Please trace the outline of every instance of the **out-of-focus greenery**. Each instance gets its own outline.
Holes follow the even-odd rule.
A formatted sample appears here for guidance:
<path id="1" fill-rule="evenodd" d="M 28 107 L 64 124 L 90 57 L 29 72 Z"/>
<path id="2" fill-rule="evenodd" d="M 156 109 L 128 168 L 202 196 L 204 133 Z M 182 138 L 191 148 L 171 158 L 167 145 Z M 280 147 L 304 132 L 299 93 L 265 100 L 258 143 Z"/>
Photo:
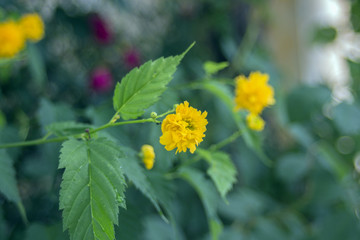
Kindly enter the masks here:
<path id="1" fill-rule="evenodd" d="M 350 87 L 353 101 L 338 103 L 334 101 L 330 88 L 325 85 L 295 85 L 296 79 L 285 79 L 274 61 L 267 44 L 266 31 L 269 26 L 268 1 L 230 0 L 226 1 L 210 0 L 147 1 L 143 0 L 91 1 L 0 1 L 0 20 L 29 12 L 37 12 L 43 16 L 46 28 L 45 38 L 37 44 L 28 44 L 26 49 L 12 61 L 0 61 L 0 143 L 5 143 L 36 139 L 44 135 L 46 126 L 58 121 L 75 121 L 98 126 L 106 123 L 113 116 L 112 99 L 115 83 L 133 68 L 151 59 L 182 53 L 194 40 L 197 44 L 182 61 L 169 88 L 164 92 L 159 102 L 145 111 L 145 117 L 153 111 L 160 113 L 171 109 L 173 104 L 188 100 L 196 107 L 208 112 L 208 125 L 205 139 L 196 155 L 207 160 L 195 163 L 196 170 L 181 166 L 180 177 L 173 181 L 169 173 L 193 156 L 168 153 L 159 142 L 160 129 L 158 125 L 131 125 L 106 130 L 104 135 L 117 140 L 122 145 L 139 151 L 143 143 L 154 146 L 156 158 L 154 169 L 146 172 L 146 180 L 154 189 L 161 207 L 154 207 L 148 196 L 143 195 L 138 185 L 148 187 L 130 179 L 126 193 L 127 209 L 120 209 L 119 224 L 115 227 L 116 239 L 146 239 L 150 240 L 173 239 L 210 239 L 218 230 L 220 239 L 358 239 L 360 232 L 359 216 L 360 198 L 359 174 L 360 170 L 360 59 L 347 59 L 351 77 Z M 7 166 L 14 164 L 19 193 L 13 192 L 11 200 L 0 194 L 0 240 L 10 240 L 62 240 L 69 239 L 69 233 L 63 232 L 62 217 L 59 208 L 59 192 L 63 170 L 58 170 L 60 143 L 51 143 L 46 145 L 6 149 L 0 152 L 0 181 L 6 178 Z M 211 181 L 211 175 L 204 175 L 212 162 L 205 149 L 232 135 L 239 125 L 227 103 L 232 94 L 235 76 L 259 70 L 270 74 L 270 82 L 275 88 L 276 105 L 264 113 L 266 127 L 262 133 L 249 132 L 247 137 L 236 138 L 222 148 L 219 154 L 226 167 L 230 158 L 237 170 L 237 182 L 226 196 L 216 195 L 216 186 Z M 314 44 L 325 44 L 336 39 L 336 29 L 330 28 L 314 29 Z M 351 9 L 349 17 L 354 31 L 359 32 L 360 0 L 350 1 Z M 112 87 L 100 89 L 93 82 L 98 68 L 106 70 L 106 79 Z M 294 83 L 289 90 L 282 87 L 285 81 Z M 26 213 L 19 211 L 19 196 Z M 199 87 L 200 80 L 205 82 Z"/>

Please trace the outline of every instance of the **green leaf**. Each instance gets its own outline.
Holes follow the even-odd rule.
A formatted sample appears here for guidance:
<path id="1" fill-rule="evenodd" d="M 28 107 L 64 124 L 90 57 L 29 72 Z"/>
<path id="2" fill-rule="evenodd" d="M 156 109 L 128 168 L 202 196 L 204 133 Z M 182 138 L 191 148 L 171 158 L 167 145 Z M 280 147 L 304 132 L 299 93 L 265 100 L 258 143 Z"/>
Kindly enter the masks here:
<path id="1" fill-rule="evenodd" d="M 231 190 L 233 185 L 236 181 L 236 175 L 237 171 L 228 154 L 221 152 L 213 152 L 202 149 L 198 149 L 197 154 L 204 158 L 210 165 L 210 167 L 207 172 L 208 174 L 214 182 L 217 189 L 221 195 L 226 202 L 226 194 Z"/>
<path id="2" fill-rule="evenodd" d="M 139 117 L 143 114 L 145 109 L 157 102 L 160 96 L 165 90 L 167 85 L 172 78 L 172 76 L 175 72 L 178 65 L 186 53 L 191 49 L 194 44 L 193 42 L 185 52 L 180 55 L 164 58 L 160 58 L 154 61 L 149 61 L 138 68 L 135 68 L 122 79 L 121 83 L 117 83 L 114 94 L 113 101 L 114 110 L 117 111 L 123 119 L 131 119 Z"/>
<path id="3" fill-rule="evenodd" d="M 316 29 L 314 36 L 314 42 L 322 44 L 330 43 L 334 41 L 335 40 L 337 35 L 337 31 L 335 28 L 331 27 L 323 27 L 325 28 L 320 28 Z"/>
<path id="4" fill-rule="evenodd" d="M 145 174 L 144 169 L 139 164 L 138 158 L 137 156 L 137 152 L 131 149 L 122 147 L 122 151 L 126 154 L 126 158 L 120 158 L 119 160 L 122 167 L 122 169 L 124 173 L 130 181 L 132 181 L 137 188 L 150 200 L 155 207 L 159 213 L 161 213 L 161 209 L 159 206 L 157 198 L 154 190 L 152 187 L 148 178 Z"/>
<path id="5" fill-rule="evenodd" d="M 334 108 L 333 113 L 333 119 L 336 126 L 341 133 L 345 135 L 355 135 L 359 133 L 360 131 L 360 126 L 359 122 L 360 116 L 360 106 L 354 104 L 342 103 L 341 103 Z"/>
<path id="6" fill-rule="evenodd" d="M 17 207 L 24 222 L 27 223 L 27 218 L 25 210 L 20 198 L 19 191 L 17 186 L 17 182 L 15 176 L 15 172 L 12 161 L 8 155 L 7 154 L 5 150 L 0 150 L 0 192 L 5 195 L 5 196 L 8 200 L 13 202 L 16 203 Z"/>
<path id="7" fill-rule="evenodd" d="M 355 62 L 350 60 L 347 60 L 347 61 L 349 68 L 352 80 L 351 84 L 351 88 L 355 95 L 356 94 L 359 98 L 360 96 L 360 64 L 359 62 Z M 360 4 L 360 1 L 359 2 Z M 360 24 L 359 25 L 360 27 Z"/>
<path id="8" fill-rule="evenodd" d="M 0 192 L 4 194 L 7 199 L 16 203 L 21 201 L 19 193 L 15 176 L 15 170 L 14 170 L 12 161 L 4 150 L 0 150 Z"/>
<path id="9" fill-rule="evenodd" d="M 199 196 L 204 206 L 207 217 L 210 230 L 213 240 L 218 239 L 220 232 L 221 234 L 222 225 L 217 215 L 217 208 L 219 201 L 219 197 L 213 185 L 210 181 L 206 179 L 203 173 L 193 168 L 187 167 L 181 167 L 178 171 L 179 176 L 188 182 L 195 189 Z"/>
<path id="10" fill-rule="evenodd" d="M 86 129 L 88 129 L 92 127 L 90 124 L 78 123 L 71 121 L 67 121 L 65 122 L 58 122 L 50 124 L 45 127 L 48 132 L 51 133 L 55 134 L 57 136 L 66 136 L 71 135 L 84 133 Z"/>
<path id="11" fill-rule="evenodd" d="M 215 74 L 221 70 L 229 66 L 229 63 L 227 62 L 218 62 L 220 63 L 210 61 L 206 61 L 203 66 L 204 69 L 206 73 L 206 75 L 211 75 Z"/>
<path id="12" fill-rule="evenodd" d="M 61 185 L 60 196 L 60 207 L 63 211 L 63 223 L 64 229 L 69 229 L 71 239 L 85 239 L 114 240 L 114 228 L 113 224 L 117 224 L 119 211 L 118 206 L 125 207 L 124 193 L 125 183 L 119 159 L 124 156 L 116 144 L 104 138 L 99 138 L 86 141 L 78 141 L 74 139 L 69 140 L 63 143 L 60 156 L 59 168 L 65 168 Z"/>

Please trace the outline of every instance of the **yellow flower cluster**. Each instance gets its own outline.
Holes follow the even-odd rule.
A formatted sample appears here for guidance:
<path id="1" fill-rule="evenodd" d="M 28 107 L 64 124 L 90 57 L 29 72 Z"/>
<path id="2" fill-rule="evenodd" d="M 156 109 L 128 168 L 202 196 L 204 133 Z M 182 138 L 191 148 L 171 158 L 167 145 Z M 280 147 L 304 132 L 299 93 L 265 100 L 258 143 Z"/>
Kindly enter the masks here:
<path id="1" fill-rule="evenodd" d="M 14 56 L 24 48 L 26 40 L 34 42 L 38 41 L 42 39 L 44 34 L 44 26 L 43 22 L 41 18 L 38 14 L 27 14 L 22 16 L 18 22 L 10 20 L 0 23 L 0 58 L 9 58 Z"/>
<path id="2" fill-rule="evenodd" d="M 162 123 L 161 128 L 163 134 L 160 138 L 160 143 L 165 146 L 166 151 L 170 151 L 177 148 L 176 153 L 181 152 L 186 152 L 188 148 L 193 154 L 199 144 L 199 143 L 203 141 L 203 137 L 205 137 L 206 126 L 208 122 L 206 118 L 207 114 L 207 111 L 202 112 L 190 106 L 188 102 L 186 101 L 177 106 L 175 114 L 170 114 L 166 116 Z"/>
<path id="3" fill-rule="evenodd" d="M 236 110 L 244 109 L 249 111 L 250 113 L 247 117 L 247 123 L 249 127 L 254 130 L 259 131 L 263 130 L 265 124 L 262 118 L 259 116 L 265 107 L 275 104 L 274 91 L 272 87 L 268 85 L 269 75 L 258 72 L 251 72 L 248 78 L 242 75 L 236 77 L 235 100 Z"/>
<path id="4" fill-rule="evenodd" d="M 141 149 L 141 153 L 143 162 L 145 166 L 145 168 L 149 170 L 152 169 L 155 161 L 155 153 L 153 147 L 150 145 L 143 145 Z"/>

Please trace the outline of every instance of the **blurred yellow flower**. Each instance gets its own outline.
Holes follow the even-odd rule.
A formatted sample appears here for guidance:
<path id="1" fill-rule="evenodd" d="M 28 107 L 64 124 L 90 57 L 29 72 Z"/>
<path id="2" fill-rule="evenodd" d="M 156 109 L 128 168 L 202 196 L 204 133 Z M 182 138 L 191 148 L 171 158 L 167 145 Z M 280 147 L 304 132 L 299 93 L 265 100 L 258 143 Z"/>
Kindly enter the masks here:
<path id="1" fill-rule="evenodd" d="M 150 170 L 151 168 L 152 170 L 155 160 L 155 153 L 153 147 L 150 145 L 143 145 L 141 149 L 142 159 L 146 169 Z"/>
<path id="2" fill-rule="evenodd" d="M 248 78 L 242 75 L 236 77 L 235 82 L 236 80 L 235 98 L 236 110 L 245 109 L 252 113 L 257 115 L 261 113 L 265 107 L 272 105 L 275 103 L 274 95 L 274 91 L 272 87 L 267 84 L 270 75 L 257 72 L 251 72 Z"/>
<path id="3" fill-rule="evenodd" d="M 25 43 L 25 39 L 22 30 L 17 23 L 16 23 L 12 21 L 5 21 L 7 22 L 0 23 L 0 58 L 5 58 L 12 57 L 14 56 L 24 48 Z"/>
<path id="4" fill-rule="evenodd" d="M 258 115 L 251 113 L 247 115 L 246 121 L 249 128 L 256 131 L 262 131 L 264 129 L 265 123 L 263 119 Z"/>
<path id="5" fill-rule="evenodd" d="M 34 13 L 30 14 L 26 14 L 22 16 L 19 22 L 20 25 L 23 30 L 25 37 L 29 40 L 33 42 L 36 42 L 42 39 L 44 35 L 44 24 L 41 18 L 38 14 Z"/>
<path id="6" fill-rule="evenodd" d="M 170 114 L 166 116 L 162 123 L 161 128 L 163 134 L 160 138 L 160 143 L 165 146 L 166 151 L 170 151 L 177 148 L 176 153 L 181 152 L 186 152 L 188 148 L 193 154 L 199 144 L 199 143 L 203 141 L 203 137 L 205 137 L 206 126 L 208 122 L 206 118 L 207 114 L 207 111 L 202 112 L 188 105 L 190 104 L 186 101 L 177 106 L 175 114 Z"/>

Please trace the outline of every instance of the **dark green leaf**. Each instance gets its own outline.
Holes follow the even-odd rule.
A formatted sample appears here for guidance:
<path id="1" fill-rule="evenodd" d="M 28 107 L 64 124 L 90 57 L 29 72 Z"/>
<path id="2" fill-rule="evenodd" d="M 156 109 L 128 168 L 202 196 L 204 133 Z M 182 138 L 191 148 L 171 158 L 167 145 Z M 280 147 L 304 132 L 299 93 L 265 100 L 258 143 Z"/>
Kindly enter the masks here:
<path id="1" fill-rule="evenodd" d="M 308 169 L 309 165 L 308 156 L 305 154 L 302 153 L 298 154 L 290 154 L 286 155 L 278 160 L 276 167 L 276 170 L 277 174 L 280 178 L 286 182 L 291 182 L 299 180 L 305 175 Z"/>
<path id="2" fill-rule="evenodd" d="M 0 150 L 0 192 L 5 195 L 8 200 L 17 203 L 21 202 L 21 201 L 17 185 L 15 174 L 15 172 L 12 161 L 4 150 Z"/>

